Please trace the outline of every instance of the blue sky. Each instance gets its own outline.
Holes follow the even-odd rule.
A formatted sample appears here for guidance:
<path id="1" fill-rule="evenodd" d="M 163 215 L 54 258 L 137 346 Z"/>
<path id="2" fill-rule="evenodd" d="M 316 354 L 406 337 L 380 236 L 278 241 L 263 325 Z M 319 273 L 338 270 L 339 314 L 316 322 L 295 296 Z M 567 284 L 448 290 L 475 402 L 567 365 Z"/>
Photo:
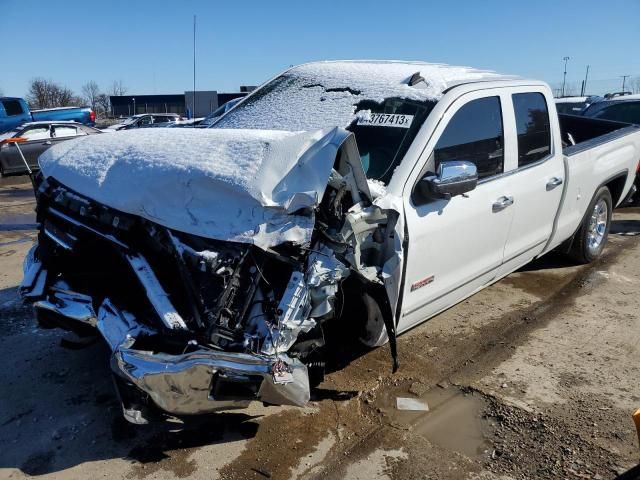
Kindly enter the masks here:
<path id="1" fill-rule="evenodd" d="M 290 65 L 320 59 L 360 58 L 409 59 L 473 66 L 540 79 L 556 84 L 562 81 L 563 56 L 570 56 L 567 81 L 578 86 L 589 63 L 593 94 L 620 87 L 622 74 L 640 75 L 640 0 L 548 0 L 526 1 L 521 0 L 393 1 L 244 1 L 106 0 L 100 1 L 0 0 L 0 43 L 6 56 L 0 68 L 0 89 L 6 95 L 25 96 L 30 78 L 46 77 L 78 91 L 87 80 L 95 80 L 105 89 L 114 79 L 122 80 L 131 94 L 180 93 L 192 87 L 192 17 L 197 14 L 197 88 L 201 90 L 236 91 L 241 84 L 259 84 Z"/>

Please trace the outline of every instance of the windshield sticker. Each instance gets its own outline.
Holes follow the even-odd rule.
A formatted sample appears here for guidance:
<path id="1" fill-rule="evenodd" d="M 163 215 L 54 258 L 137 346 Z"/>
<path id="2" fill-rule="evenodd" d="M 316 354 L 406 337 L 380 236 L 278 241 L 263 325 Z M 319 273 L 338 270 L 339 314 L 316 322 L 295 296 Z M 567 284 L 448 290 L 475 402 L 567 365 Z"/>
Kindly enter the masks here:
<path id="1" fill-rule="evenodd" d="M 411 125 L 414 117 L 413 115 L 397 114 L 373 113 L 366 115 L 362 115 L 358 117 L 357 125 L 368 126 L 380 126 L 402 128 L 409 128 Z"/>

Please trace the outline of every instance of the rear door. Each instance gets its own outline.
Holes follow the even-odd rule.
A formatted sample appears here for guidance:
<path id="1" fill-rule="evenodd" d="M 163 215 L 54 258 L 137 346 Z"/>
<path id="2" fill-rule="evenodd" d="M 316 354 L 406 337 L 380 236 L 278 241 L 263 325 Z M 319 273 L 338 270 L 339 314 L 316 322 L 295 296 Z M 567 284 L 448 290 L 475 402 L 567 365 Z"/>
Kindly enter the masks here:
<path id="1" fill-rule="evenodd" d="M 508 107 L 511 111 L 514 124 L 511 129 L 517 131 L 517 163 L 513 170 L 509 172 L 514 201 L 514 217 L 504 254 L 504 265 L 500 274 L 506 274 L 526 263 L 542 252 L 551 235 L 555 218 L 562 198 L 565 177 L 563 153 L 554 145 L 560 141 L 554 138 L 555 130 L 550 125 L 557 125 L 557 118 L 551 119 L 549 105 L 553 106 L 553 100 L 546 95 L 542 89 L 535 91 L 520 88 L 512 90 Z"/>
<path id="2" fill-rule="evenodd" d="M 513 216 L 511 203 L 512 193 L 505 170 L 505 152 L 513 152 L 514 139 L 505 134 L 504 119 L 505 98 L 499 90 L 485 90 L 464 95 L 451 104 L 434 133 L 435 146 L 430 153 L 427 149 L 424 154 L 429 156 L 425 167 L 426 171 L 437 171 L 439 162 L 451 160 L 467 160 L 476 164 L 480 179 L 476 188 L 467 194 L 453 197 L 449 200 L 440 199 L 418 204 L 412 195 L 405 195 L 405 211 L 408 234 L 405 281 L 402 306 L 403 310 L 398 329 L 403 331 L 470 295 L 494 279 L 503 259 L 503 251 Z"/>

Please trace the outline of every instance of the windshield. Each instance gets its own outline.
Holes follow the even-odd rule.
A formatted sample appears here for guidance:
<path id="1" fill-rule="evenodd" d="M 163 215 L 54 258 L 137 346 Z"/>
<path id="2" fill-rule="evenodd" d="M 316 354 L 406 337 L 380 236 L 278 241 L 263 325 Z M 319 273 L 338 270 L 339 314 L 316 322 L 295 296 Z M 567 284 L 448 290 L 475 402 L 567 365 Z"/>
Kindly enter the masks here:
<path id="1" fill-rule="evenodd" d="M 435 104 L 435 100 L 428 91 L 402 84 L 395 77 L 387 81 L 388 72 L 379 72 L 373 85 L 371 78 L 351 78 L 346 75 L 339 77 L 334 70 L 326 79 L 315 71 L 313 75 L 307 75 L 305 70 L 298 68 L 287 72 L 262 87 L 215 123 L 212 128 L 239 128 L 294 131 L 305 131 L 336 127 L 346 128 L 354 133 L 365 172 L 368 178 L 388 183 L 394 170 L 401 161 L 427 116 Z"/>
<path id="2" fill-rule="evenodd" d="M 121 123 L 125 125 L 128 125 L 136 121 L 139 117 L 135 116 L 132 116 L 127 118 L 123 121 Z"/>

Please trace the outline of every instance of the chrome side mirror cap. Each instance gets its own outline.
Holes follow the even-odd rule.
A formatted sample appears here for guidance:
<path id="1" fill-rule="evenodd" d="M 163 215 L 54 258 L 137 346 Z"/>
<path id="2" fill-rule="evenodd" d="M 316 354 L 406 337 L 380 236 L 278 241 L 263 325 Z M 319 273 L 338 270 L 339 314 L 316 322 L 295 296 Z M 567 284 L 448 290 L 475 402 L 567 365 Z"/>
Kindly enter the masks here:
<path id="1" fill-rule="evenodd" d="M 427 174 L 419 181 L 416 189 L 420 196 L 426 199 L 449 199 L 454 196 L 461 195 L 475 189 L 478 182 L 478 177 L 476 165 L 472 162 L 459 160 L 441 162 L 438 169 L 437 175 Z"/>

